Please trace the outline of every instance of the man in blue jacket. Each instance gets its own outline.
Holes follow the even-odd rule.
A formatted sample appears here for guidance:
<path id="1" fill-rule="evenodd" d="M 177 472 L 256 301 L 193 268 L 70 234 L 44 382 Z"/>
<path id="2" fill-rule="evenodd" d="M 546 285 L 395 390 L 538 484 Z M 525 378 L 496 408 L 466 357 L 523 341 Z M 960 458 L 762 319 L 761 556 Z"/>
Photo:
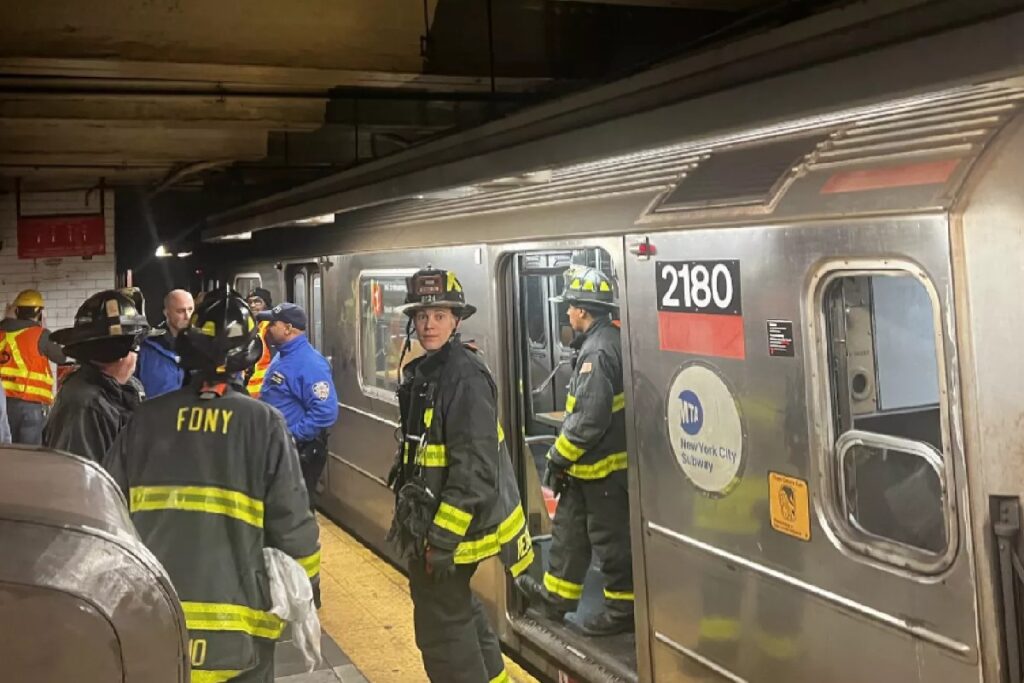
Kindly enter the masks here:
<path id="1" fill-rule="evenodd" d="M 328 362 L 309 342 L 306 335 L 307 317 L 303 308 L 295 304 L 286 302 L 258 314 L 256 319 L 270 322 L 264 339 L 278 349 L 278 353 L 267 368 L 259 399 L 281 411 L 298 449 L 301 467 L 307 488 L 311 507 L 315 506 L 316 487 L 327 461 L 327 431 L 336 421 L 338 413 L 337 396 Z"/>
<path id="2" fill-rule="evenodd" d="M 140 347 L 135 374 L 144 387 L 146 399 L 151 399 L 182 387 L 185 371 L 180 367 L 178 354 L 175 347 L 178 334 L 189 326 L 190 319 L 195 307 L 192 295 L 185 290 L 177 289 L 168 293 L 164 299 L 164 310 L 165 322 L 159 327 L 166 330 L 166 334 L 147 338 Z"/>

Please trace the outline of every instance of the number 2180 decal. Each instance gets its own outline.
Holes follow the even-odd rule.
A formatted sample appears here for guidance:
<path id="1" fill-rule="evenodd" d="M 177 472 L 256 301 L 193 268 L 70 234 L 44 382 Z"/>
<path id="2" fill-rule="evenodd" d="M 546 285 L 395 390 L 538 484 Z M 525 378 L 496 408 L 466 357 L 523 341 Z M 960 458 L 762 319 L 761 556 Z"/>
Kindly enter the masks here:
<path id="1" fill-rule="evenodd" d="M 717 261 L 656 261 L 657 307 L 658 311 L 699 313 L 726 315 L 741 315 L 740 272 L 738 260 Z"/>

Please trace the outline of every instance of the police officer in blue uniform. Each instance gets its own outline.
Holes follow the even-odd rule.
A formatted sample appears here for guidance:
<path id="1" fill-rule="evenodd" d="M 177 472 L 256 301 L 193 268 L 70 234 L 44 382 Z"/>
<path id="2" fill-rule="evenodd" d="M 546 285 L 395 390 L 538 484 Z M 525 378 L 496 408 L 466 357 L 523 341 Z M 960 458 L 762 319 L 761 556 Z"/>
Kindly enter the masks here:
<path id="1" fill-rule="evenodd" d="M 256 319 L 270 322 L 264 338 L 279 351 L 268 366 L 261 390 L 260 399 L 281 411 L 298 449 L 311 507 L 315 507 L 315 490 L 327 460 L 327 431 L 337 419 L 338 403 L 330 366 L 324 357 L 310 344 L 306 335 L 307 317 L 303 308 L 293 303 L 286 302 L 258 314 Z"/>

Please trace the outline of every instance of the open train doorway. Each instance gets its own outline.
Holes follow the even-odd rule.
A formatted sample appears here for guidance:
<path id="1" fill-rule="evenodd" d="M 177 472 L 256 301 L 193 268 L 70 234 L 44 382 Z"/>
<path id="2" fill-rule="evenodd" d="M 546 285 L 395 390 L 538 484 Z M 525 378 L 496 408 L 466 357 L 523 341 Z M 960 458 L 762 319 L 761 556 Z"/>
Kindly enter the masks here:
<path id="1" fill-rule="evenodd" d="M 554 447 L 566 418 L 567 400 L 570 412 L 575 399 L 567 393 L 578 355 L 578 335 L 569 323 L 567 302 L 551 300 L 562 294 L 566 284 L 565 272 L 571 268 L 593 267 L 608 275 L 618 292 L 618 280 L 613 260 L 606 248 L 586 245 L 579 247 L 524 251 L 514 255 L 509 273 L 510 310 L 514 311 L 510 353 L 513 361 L 513 386 L 519 387 L 515 401 L 516 423 L 522 427 L 522 439 L 518 445 L 521 455 L 522 490 L 537 559 L 528 572 L 550 590 L 552 580 L 544 581 L 551 567 L 552 543 L 560 545 L 563 556 L 569 546 L 592 548 L 589 538 L 568 538 L 553 525 L 560 499 L 542 483 L 550 449 Z M 607 589 L 597 551 L 583 550 L 589 554 L 589 565 L 579 583 L 568 581 L 558 582 L 579 604 L 561 619 L 531 607 L 524 612 L 520 632 L 556 661 L 578 660 L 588 680 L 636 680 L 636 646 L 633 632 L 597 637 L 583 634 L 582 622 L 606 609 Z M 610 324 L 619 326 L 618 313 L 614 313 Z M 622 552 L 630 562 L 628 546 L 623 545 Z"/>

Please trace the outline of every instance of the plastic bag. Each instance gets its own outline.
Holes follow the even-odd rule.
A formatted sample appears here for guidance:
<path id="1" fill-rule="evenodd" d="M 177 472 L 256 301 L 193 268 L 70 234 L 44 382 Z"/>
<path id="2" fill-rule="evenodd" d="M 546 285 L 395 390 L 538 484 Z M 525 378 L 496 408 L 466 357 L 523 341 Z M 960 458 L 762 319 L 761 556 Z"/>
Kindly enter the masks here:
<path id="1" fill-rule="evenodd" d="M 264 558 L 269 578 L 272 606 L 269 611 L 283 620 L 291 623 L 293 641 L 302 654 L 307 665 L 307 672 L 312 672 L 321 660 L 321 627 L 313 601 L 312 587 L 305 571 L 298 562 L 283 552 L 275 548 L 263 548 Z"/>

